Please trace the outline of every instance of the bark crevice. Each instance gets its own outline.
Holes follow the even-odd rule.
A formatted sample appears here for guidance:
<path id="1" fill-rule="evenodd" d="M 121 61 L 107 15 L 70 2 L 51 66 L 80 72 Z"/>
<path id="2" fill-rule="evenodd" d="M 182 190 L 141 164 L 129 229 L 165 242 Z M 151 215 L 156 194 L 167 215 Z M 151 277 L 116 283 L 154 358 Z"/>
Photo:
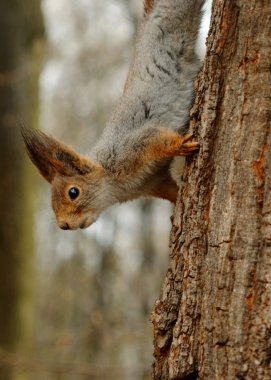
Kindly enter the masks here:
<path id="1" fill-rule="evenodd" d="M 154 379 L 183 379 L 195 373 L 198 379 L 271 379 L 270 359 L 271 355 L 271 289 L 269 285 L 271 281 L 271 132 L 270 115 L 271 103 L 270 92 L 271 78 L 269 69 L 271 52 L 271 1 L 214 1 L 207 55 L 197 83 L 197 96 L 191 114 L 191 128 L 202 146 L 199 153 L 188 159 L 184 175 L 184 185 L 180 191 L 174 214 L 171 241 L 170 265 L 160 297 L 153 309 L 152 318 L 154 324 L 155 344 Z M 171 337 L 162 341 L 161 336 Z"/>

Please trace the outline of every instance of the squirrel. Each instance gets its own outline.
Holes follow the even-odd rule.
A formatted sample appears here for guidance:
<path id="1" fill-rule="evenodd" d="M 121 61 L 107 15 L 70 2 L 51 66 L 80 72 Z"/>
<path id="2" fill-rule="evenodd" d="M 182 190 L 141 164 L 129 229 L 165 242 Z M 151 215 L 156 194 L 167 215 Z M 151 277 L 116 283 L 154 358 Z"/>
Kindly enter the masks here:
<path id="1" fill-rule="evenodd" d="M 63 143 L 35 129 L 22 128 L 22 134 L 29 157 L 45 179 L 51 184 L 52 194 L 52 205 L 59 227 L 65 230 L 73 230 L 90 226 L 106 208 L 116 203 L 121 203 L 144 196 L 151 196 L 166 199 L 175 204 L 179 187 L 172 177 L 171 166 L 175 157 L 188 155 L 199 149 L 199 143 L 192 140 L 192 135 L 187 133 L 189 121 L 189 112 L 194 94 L 194 81 L 200 67 L 200 61 L 195 52 L 195 48 L 204 0 L 145 0 L 143 18 L 137 33 L 135 52 L 122 95 L 102 135 L 88 155 L 82 155 Z"/>

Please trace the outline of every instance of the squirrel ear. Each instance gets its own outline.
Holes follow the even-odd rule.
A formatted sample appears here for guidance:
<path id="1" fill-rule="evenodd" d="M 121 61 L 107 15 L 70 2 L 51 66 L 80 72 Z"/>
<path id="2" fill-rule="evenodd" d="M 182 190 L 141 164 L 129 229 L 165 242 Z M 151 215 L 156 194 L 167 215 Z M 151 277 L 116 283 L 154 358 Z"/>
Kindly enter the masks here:
<path id="1" fill-rule="evenodd" d="M 21 131 L 26 146 L 27 152 L 30 158 L 42 175 L 48 182 L 52 182 L 56 172 L 66 176 L 77 175 L 75 174 L 83 175 L 92 171 L 91 162 L 77 153 L 72 149 L 64 144 L 36 129 L 30 129 L 23 127 Z"/>

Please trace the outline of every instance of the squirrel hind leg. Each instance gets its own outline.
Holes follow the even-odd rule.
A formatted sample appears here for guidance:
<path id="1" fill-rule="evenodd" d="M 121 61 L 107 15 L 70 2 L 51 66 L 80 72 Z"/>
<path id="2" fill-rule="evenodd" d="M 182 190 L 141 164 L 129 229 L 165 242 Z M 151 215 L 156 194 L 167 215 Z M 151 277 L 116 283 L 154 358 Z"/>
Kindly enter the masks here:
<path id="1" fill-rule="evenodd" d="M 145 15 L 149 14 L 152 10 L 154 5 L 155 0 L 144 0 L 144 13 Z"/>

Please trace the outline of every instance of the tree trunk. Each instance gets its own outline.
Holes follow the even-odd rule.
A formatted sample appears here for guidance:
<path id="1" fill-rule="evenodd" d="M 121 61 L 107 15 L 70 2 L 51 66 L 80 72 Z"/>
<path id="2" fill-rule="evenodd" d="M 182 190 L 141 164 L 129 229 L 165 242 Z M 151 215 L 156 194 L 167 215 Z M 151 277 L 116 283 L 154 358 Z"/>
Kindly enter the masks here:
<path id="1" fill-rule="evenodd" d="M 170 265 L 160 297 L 156 302 L 152 315 L 155 337 L 154 379 L 271 379 L 271 152 L 271 79 L 270 68 L 271 46 L 271 0 L 214 0 L 207 55 L 198 82 L 197 98 L 192 111 L 192 127 L 201 145 L 200 152 L 188 160 L 184 177 L 185 183 L 180 192 L 175 210 L 171 238 L 171 248 Z"/>
<path id="2" fill-rule="evenodd" d="M 34 27 L 34 23 L 41 25 L 39 1 L 30 1 L 6 0 L 0 2 L 0 13 L 1 17 L 0 30 L 0 185 L 0 307 L 0 350 L 14 351 L 22 344 L 25 350 L 29 342 L 32 327 L 31 320 L 31 305 L 33 290 L 33 275 L 32 266 L 33 262 L 32 209 L 32 193 L 30 183 L 27 179 L 26 161 L 28 162 L 20 133 L 19 121 L 27 115 L 31 118 L 36 110 L 37 102 L 37 93 L 34 93 L 34 79 L 37 83 L 36 67 L 33 68 L 33 56 L 32 51 L 33 35 L 37 35 L 41 27 Z M 11 369 L 0 362 L 0 380 L 9 380 L 12 376 Z M 26 59 L 27 54 L 31 55 L 31 59 Z M 31 73 L 27 72 L 31 67 Z"/>

